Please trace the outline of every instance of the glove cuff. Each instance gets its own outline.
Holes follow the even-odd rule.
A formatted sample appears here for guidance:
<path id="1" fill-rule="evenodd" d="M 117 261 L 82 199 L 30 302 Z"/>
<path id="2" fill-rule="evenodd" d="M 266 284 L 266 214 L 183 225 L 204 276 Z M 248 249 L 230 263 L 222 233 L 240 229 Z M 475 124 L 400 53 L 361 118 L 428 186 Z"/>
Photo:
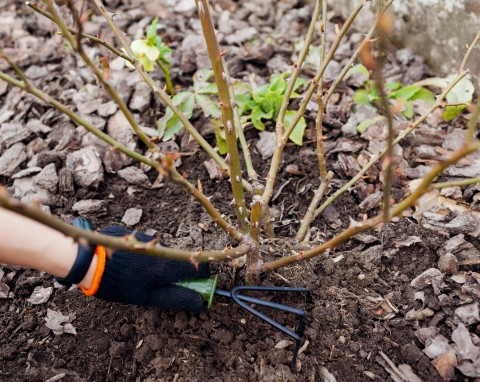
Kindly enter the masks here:
<path id="1" fill-rule="evenodd" d="M 91 285 L 89 289 L 80 286 L 80 288 L 86 296 L 94 296 L 97 292 L 99 288 L 105 268 L 106 260 L 106 250 L 104 246 L 98 245 L 94 253 L 97 255 L 97 263 L 95 271 Z"/>
<path id="2" fill-rule="evenodd" d="M 94 245 L 87 243 L 83 243 L 79 241 L 78 246 L 77 255 L 74 263 L 69 273 L 66 277 L 62 278 L 57 276 L 55 278 L 57 282 L 69 288 L 72 284 L 78 284 L 85 276 L 89 268 L 94 255 L 95 249 L 96 247 Z M 72 226 L 79 228 L 89 231 L 94 230 L 91 224 L 88 220 L 81 218 L 75 218 L 72 222 Z"/>

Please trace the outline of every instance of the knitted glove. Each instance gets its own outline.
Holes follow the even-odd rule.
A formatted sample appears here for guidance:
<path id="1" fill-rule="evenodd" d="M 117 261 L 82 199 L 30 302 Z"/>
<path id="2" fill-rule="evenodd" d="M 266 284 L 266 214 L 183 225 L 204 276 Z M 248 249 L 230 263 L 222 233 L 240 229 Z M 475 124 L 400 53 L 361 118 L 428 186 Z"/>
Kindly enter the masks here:
<path id="1" fill-rule="evenodd" d="M 91 295 L 104 300 L 121 303 L 140 305 L 146 307 L 154 307 L 166 310 L 187 310 L 193 313 L 197 313 L 202 309 L 203 301 L 199 294 L 189 289 L 172 284 L 178 281 L 195 278 L 210 277 L 209 264 L 200 264 L 198 270 L 191 264 L 180 261 L 163 259 L 156 257 L 125 252 L 115 252 L 110 260 L 106 257 L 103 247 L 97 247 L 97 253 L 98 259 L 96 273 L 92 287 L 88 290 L 81 288 L 87 296 Z M 132 233 L 121 226 L 114 225 L 99 232 L 103 234 L 121 237 Z M 153 237 L 140 233 L 136 233 L 136 237 L 139 241 L 146 242 L 153 240 Z"/>

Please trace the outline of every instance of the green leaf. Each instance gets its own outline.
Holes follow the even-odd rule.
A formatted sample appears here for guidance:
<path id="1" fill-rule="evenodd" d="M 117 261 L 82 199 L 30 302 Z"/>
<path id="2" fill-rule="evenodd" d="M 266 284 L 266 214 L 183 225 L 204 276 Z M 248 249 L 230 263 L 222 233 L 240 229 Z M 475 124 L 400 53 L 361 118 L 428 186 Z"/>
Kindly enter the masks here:
<path id="1" fill-rule="evenodd" d="M 409 100 L 423 100 L 430 103 L 434 103 L 436 98 L 435 99 L 435 94 L 429 90 L 425 88 L 420 88 L 420 90 Z"/>
<path id="2" fill-rule="evenodd" d="M 272 92 L 276 92 L 280 94 L 282 94 L 285 92 L 287 84 L 285 78 L 281 75 L 275 75 L 271 77 L 269 89 L 268 90 Z"/>
<path id="3" fill-rule="evenodd" d="M 218 90 L 216 82 L 212 83 L 210 83 L 204 87 L 197 90 L 196 93 L 201 94 L 218 94 Z"/>
<path id="4" fill-rule="evenodd" d="M 394 91 L 389 94 L 389 98 L 409 100 L 422 99 L 428 101 L 434 102 L 435 98 L 434 94 L 428 90 L 419 86 L 415 85 L 411 85 L 402 88 L 398 90 Z"/>
<path id="5" fill-rule="evenodd" d="M 163 141 L 167 141 L 171 139 L 182 129 L 183 125 L 177 116 L 173 116 L 167 123 L 166 125 L 165 132 L 163 135 Z"/>
<path id="6" fill-rule="evenodd" d="M 269 98 L 271 103 L 271 107 L 273 110 L 273 118 L 276 118 L 279 112 L 283 98 L 283 95 L 281 94 L 275 94 L 275 93 Z"/>
<path id="7" fill-rule="evenodd" d="M 147 32 L 146 36 L 148 41 L 153 44 L 157 35 L 158 22 L 158 18 L 156 16 L 155 18 L 152 22 L 147 28 L 146 32 Z"/>
<path id="8" fill-rule="evenodd" d="M 300 77 L 298 77 L 295 82 L 293 89 L 293 93 L 294 92 L 301 87 L 304 86 L 307 82 L 306 80 Z M 285 92 L 281 93 L 284 94 L 284 93 Z"/>
<path id="9" fill-rule="evenodd" d="M 235 81 L 233 85 L 234 91 L 236 95 L 243 94 L 251 94 L 252 91 L 250 85 L 247 84 L 239 81 Z"/>
<path id="10" fill-rule="evenodd" d="M 157 124 L 157 128 L 159 132 L 160 137 L 162 137 L 165 142 L 175 136 L 182 128 L 183 124 L 173 112 L 171 109 L 167 109 L 165 116 L 160 119 Z M 193 111 L 195 99 L 194 94 L 190 92 L 180 92 L 173 97 L 172 100 L 175 106 L 177 106 L 185 115 L 187 119 L 191 118 Z"/>
<path id="11" fill-rule="evenodd" d="M 239 93 L 241 94 L 235 94 L 235 95 L 237 99 L 238 109 L 238 114 L 241 115 L 245 114 L 245 112 L 252 110 L 250 106 L 250 101 L 252 101 L 252 95 L 250 94 L 243 94 Z"/>
<path id="12" fill-rule="evenodd" d="M 365 81 L 369 80 L 370 76 L 370 74 L 368 70 L 365 66 L 361 64 L 356 64 L 358 65 L 355 65 L 348 70 L 344 78 L 344 80 L 355 74 L 360 74 L 364 75 L 365 79 Z"/>
<path id="13" fill-rule="evenodd" d="M 386 90 L 388 90 L 393 91 L 401 88 L 402 86 L 403 85 L 399 82 L 395 82 L 387 81 L 384 86 Z"/>
<path id="14" fill-rule="evenodd" d="M 466 78 L 463 78 L 453 87 L 451 91 L 447 94 L 446 99 L 448 103 L 464 103 L 465 105 L 461 105 L 447 106 L 442 116 L 446 121 L 452 120 L 461 113 L 466 107 L 466 105 L 472 101 L 474 90 L 474 86 L 471 81 Z M 452 75 L 447 78 L 448 82 L 450 83 L 456 75 Z"/>
<path id="15" fill-rule="evenodd" d="M 224 155 L 228 152 L 228 148 L 225 135 L 225 131 L 222 128 L 222 122 L 218 120 L 212 120 L 213 127 L 216 139 L 219 154 Z"/>
<path id="16" fill-rule="evenodd" d="M 270 112 L 265 112 L 263 109 L 258 106 L 257 106 L 253 108 L 251 115 L 251 119 L 253 124 L 255 128 L 262 131 L 265 130 L 265 126 L 263 122 L 262 123 L 262 119 L 266 119 L 267 120 L 272 118 L 273 114 L 273 110 L 268 111 Z"/>
<path id="17" fill-rule="evenodd" d="M 413 106 L 412 105 L 409 101 L 405 101 L 404 108 L 404 109 L 402 112 L 403 115 L 408 119 L 409 119 L 413 118 L 414 114 Z"/>
<path id="18" fill-rule="evenodd" d="M 185 98 L 178 106 L 179 108 L 187 118 L 188 119 L 190 119 L 192 115 L 195 103 L 195 98 L 193 94 L 189 92 Z"/>
<path id="19" fill-rule="evenodd" d="M 261 102 L 266 95 L 270 88 L 269 84 L 265 84 L 253 90 L 252 94 L 252 98 L 257 102 Z"/>
<path id="20" fill-rule="evenodd" d="M 250 104 L 251 100 L 252 102 L 251 93 L 235 93 L 238 106 L 238 111 L 240 116 L 251 110 Z"/>
<path id="21" fill-rule="evenodd" d="M 302 116 L 293 130 L 289 137 L 291 141 L 300 146 L 302 146 L 304 133 L 306 126 L 306 122 L 303 116 Z M 296 112 L 292 110 L 288 110 L 285 115 L 285 128 L 288 129 L 293 122 Z"/>
<path id="22" fill-rule="evenodd" d="M 359 89 L 355 91 L 355 92 L 353 99 L 357 104 L 362 105 L 371 105 L 371 104 L 368 91 L 364 89 Z"/>
<path id="23" fill-rule="evenodd" d="M 157 123 L 157 130 L 159 134 L 159 137 L 162 138 L 165 132 L 166 126 L 166 125 L 168 121 L 167 115 L 165 115 L 165 116 L 159 119 Z"/>
<path id="24" fill-rule="evenodd" d="M 214 72 L 210 69 L 203 68 L 195 72 L 194 76 L 193 77 L 193 81 L 195 92 L 197 92 L 201 89 L 211 84 L 208 80 L 213 77 Z"/>
<path id="25" fill-rule="evenodd" d="M 420 89 L 420 87 L 413 85 L 409 86 L 406 86 L 399 89 L 395 91 L 393 91 L 389 94 L 389 98 L 398 99 L 408 100 L 416 94 Z"/>
<path id="26" fill-rule="evenodd" d="M 159 51 L 159 57 L 164 63 L 169 65 L 170 63 L 170 58 L 172 53 L 172 49 L 170 48 L 164 43 L 163 42 L 160 37 L 156 36 L 155 41 L 155 45 Z"/>
<path id="27" fill-rule="evenodd" d="M 154 64 L 147 56 L 143 55 L 138 58 L 138 59 L 144 68 L 146 72 L 151 72 L 155 70 Z"/>
<path id="28" fill-rule="evenodd" d="M 363 134 L 367 129 L 367 128 L 380 121 L 384 119 L 385 117 L 379 115 L 371 119 L 368 119 L 363 121 L 359 124 L 357 126 L 357 131 L 361 134 Z"/>
<path id="29" fill-rule="evenodd" d="M 217 86 L 215 82 L 212 83 L 208 81 L 214 76 L 213 71 L 209 69 L 200 69 L 194 74 L 193 79 L 195 92 L 198 94 L 218 94 Z"/>
<path id="30" fill-rule="evenodd" d="M 221 112 L 220 108 L 217 104 L 217 103 L 207 96 L 206 95 L 196 94 L 195 97 L 196 103 L 199 105 L 206 117 L 220 118 L 221 114 Z"/>
<path id="31" fill-rule="evenodd" d="M 462 113 L 462 111 L 467 107 L 464 105 L 459 105 L 455 106 L 447 106 L 444 111 L 442 115 L 442 118 L 447 121 L 453 120 L 457 116 Z"/>

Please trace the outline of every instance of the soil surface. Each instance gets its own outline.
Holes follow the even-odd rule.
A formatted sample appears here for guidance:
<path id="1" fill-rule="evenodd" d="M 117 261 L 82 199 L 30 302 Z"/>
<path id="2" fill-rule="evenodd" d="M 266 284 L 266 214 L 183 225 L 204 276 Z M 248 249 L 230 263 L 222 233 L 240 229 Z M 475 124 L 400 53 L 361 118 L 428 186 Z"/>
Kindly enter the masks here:
<path id="1" fill-rule="evenodd" d="M 85 297 L 77 288 L 63 289 L 47 274 L 5 265 L 0 268 L 0 381 L 332 381 L 402 380 L 391 378 L 392 363 L 402 370 L 408 381 L 442 381 L 431 359 L 424 351 L 434 336 L 426 340 L 419 329 L 430 328 L 452 345 L 452 331 L 465 324 L 476 347 L 479 331 L 477 265 L 463 266 L 421 286 L 411 282 L 426 270 L 439 268 L 437 262 L 451 240 L 458 240 L 448 249 L 460 259 L 480 259 L 479 239 L 474 230 L 477 220 L 451 226 L 446 223 L 467 215 L 446 209 L 444 225 L 418 219 L 412 214 L 355 238 L 318 258 L 264 275 L 262 285 L 306 287 L 311 291 L 313 302 L 309 304 L 303 296 L 266 293 L 256 296 L 305 309 L 309 316 L 295 373 L 289 370 L 294 344 L 287 336 L 220 296 L 211 308 L 196 315 L 115 304 Z M 79 213 L 91 219 L 96 228 L 121 223 L 126 210 L 134 207 L 143 211 L 140 222 L 128 227 L 157 236 L 170 245 L 186 248 L 221 249 L 232 242 L 215 226 L 198 203 L 173 184 L 146 170 L 151 186 L 138 186 L 131 178 L 118 176 L 108 153 L 100 144 L 46 105 L 0 81 L 0 137 L 13 123 L 21 132 L 24 126 L 40 125 L 15 141 L 0 142 L 0 156 L 12 145 L 25 144 L 25 159 L 0 180 L 19 199 L 41 197 L 44 207 L 67 222 Z M 0 36 L 4 47 L 39 87 L 72 107 L 109 132 L 117 112 L 100 111 L 94 104 L 106 104 L 108 100 L 88 70 L 72 55 L 66 54 L 53 26 L 19 2 L 0 0 Z M 244 81 L 267 82 L 270 74 L 290 68 L 294 44 L 306 30 L 312 9 L 310 2 L 296 1 L 224 0 L 214 2 L 214 15 L 219 24 L 222 45 L 228 47 L 231 75 Z M 193 72 L 208 65 L 207 57 L 203 54 L 197 17 L 187 1 L 111 1 L 106 5 L 115 10 L 117 21 L 130 37 L 140 37 L 154 16 L 159 16 L 159 34 L 173 48 L 172 77 L 179 90 L 190 87 Z M 307 110 L 308 126 L 303 147 L 288 143 L 271 204 L 277 239 L 263 240 L 261 249 L 266 261 L 293 253 L 293 245 L 284 239 L 294 236 L 318 183 L 318 164 L 315 152 L 314 105 Z M 359 85 L 352 79 L 338 88 L 327 110 L 324 126 L 328 164 L 335 175 L 329 194 L 335 191 L 360 170 L 360 166 L 383 140 L 381 130 L 374 126 L 360 137 L 353 119 L 365 118 L 352 101 L 353 90 Z M 409 194 L 409 182 L 418 178 L 454 147 L 465 132 L 465 122 L 461 117 L 448 124 L 435 114 L 399 147 L 393 194 L 396 201 Z M 380 212 L 382 186 L 378 167 L 371 170 L 350 192 L 345 194 L 313 222 L 309 246 L 319 245 L 356 221 Z M 233 220 L 228 180 L 212 178 L 203 163 L 210 158 L 181 133 L 167 149 L 183 153 L 178 169 L 194 182 L 200 179 L 204 192 L 221 212 Z M 433 75 L 420 58 L 391 46 L 385 77 L 408 84 Z M 99 183 L 83 187 L 67 168 L 69 154 L 93 146 L 101 155 L 104 171 Z M 142 101 L 135 73 L 114 65 L 112 81 L 123 89 L 126 102 Z M 442 194 L 445 199 L 478 212 L 479 188 L 473 185 Z M 356 47 L 364 31 L 351 31 L 335 57 L 325 87 Z M 226 264 L 212 264 L 212 270 L 220 275 L 219 285 L 225 290 L 244 283 L 244 273 Z M 268 173 L 268 160 L 262 158 L 258 131 L 250 126 L 245 130 L 256 168 L 262 177 Z M 157 99 L 147 99 L 151 108 L 134 110 L 141 124 L 152 128 L 165 111 Z M 61 182 L 48 190 L 35 177 L 51 163 Z M 46 326 L 46 317 L 54 312 L 68 316 L 64 334 L 57 334 Z M 95 13 L 85 25 L 85 31 L 111 39 L 105 25 Z M 210 124 L 195 111 L 192 121 L 213 146 L 216 141 Z M 277 321 L 292 329 L 296 319 L 286 313 L 263 310 Z M 33 291 L 54 287 L 47 300 L 36 305 L 30 301 Z M 463 381 L 475 375 L 456 368 L 448 380 Z M 468 176 L 460 171 L 472 165 L 467 160 L 444 180 Z M 101 201 L 94 209 L 77 210 L 77 201 Z M 330 43 L 334 36 L 336 18 L 329 14 Z M 21 179 L 34 185 L 31 193 L 21 191 Z M 145 152 L 145 148 L 132 136 L 136 151 Z M 401 114 L 396 117 L 399 127 L 409 123 Z M 108 54 L 94 46 L 88 48 L 91 54 Z M 39 167 L 25 176 L 15 176 L 24 169 Z M 417 117 L 425 107 L 420 102 L 414 106 Z M 457 309 L 474 306 L 466 317 Z M 307 79 L 313 72 L 307 68 L 303 74 Z M 162 82 L 161 73 L 154 73 L 154 77 Z M 121 167 L 139 166 L 125 162 Z"/>

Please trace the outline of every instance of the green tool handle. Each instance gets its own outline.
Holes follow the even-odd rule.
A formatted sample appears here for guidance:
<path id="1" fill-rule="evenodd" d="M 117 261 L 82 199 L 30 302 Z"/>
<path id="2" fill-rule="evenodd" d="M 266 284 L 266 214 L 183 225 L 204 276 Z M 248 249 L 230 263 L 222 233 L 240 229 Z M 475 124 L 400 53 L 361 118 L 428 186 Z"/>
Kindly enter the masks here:
<path id="1" fill-rule="evenodd" d="M 199 278 L 180 281 L 174 284 L 180 286 L 181 286 L 192 290 L 200 294 L 207 303 L 208 309 L 210 309 L 212 305 L 217 285 L 219 275 L 215 275 L 214 277 L 210 278 Z"/>

